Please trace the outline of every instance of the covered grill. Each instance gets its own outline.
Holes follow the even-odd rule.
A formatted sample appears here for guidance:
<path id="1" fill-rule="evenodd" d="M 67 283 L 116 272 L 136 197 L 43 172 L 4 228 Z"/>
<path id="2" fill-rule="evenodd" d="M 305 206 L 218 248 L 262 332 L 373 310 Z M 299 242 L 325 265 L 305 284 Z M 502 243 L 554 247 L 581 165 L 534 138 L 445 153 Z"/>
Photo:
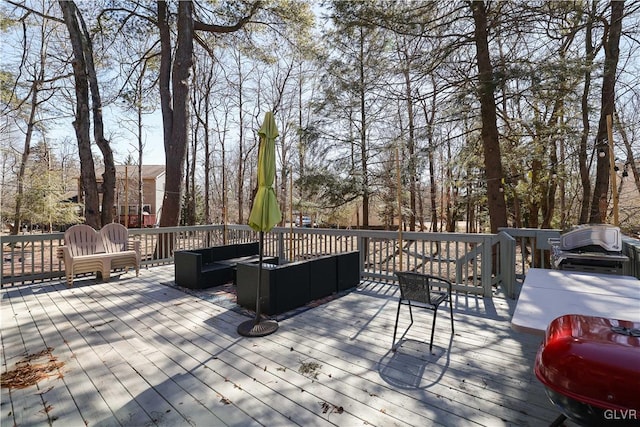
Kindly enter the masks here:
<path id="1" fill-rule="evenodd" d="M 607 225 L 583 225 L 575 228 L 561 235 L 559 239 L 550 239 L 552 251 L 552 261 L 555 269 L 598 273 L 617 274 L 622 275 L 624 263 L 628 261 L 628 257 L 622 254 L 622 234 L 618 227 Z"/>
<path id="2" fill-rule="evenodd" d="M 636 426 L 640 425 L 640 323 L 596 317 L 570 314 L 562 316 L 552 321 L 547 329 L 545 338 L 536 356 L 534 371 L 537 378 L 544 384 L 549 398 L 564 414 L 552 425 L 560 425 L 566 416 L 582 425 L 593 426 Z"/>

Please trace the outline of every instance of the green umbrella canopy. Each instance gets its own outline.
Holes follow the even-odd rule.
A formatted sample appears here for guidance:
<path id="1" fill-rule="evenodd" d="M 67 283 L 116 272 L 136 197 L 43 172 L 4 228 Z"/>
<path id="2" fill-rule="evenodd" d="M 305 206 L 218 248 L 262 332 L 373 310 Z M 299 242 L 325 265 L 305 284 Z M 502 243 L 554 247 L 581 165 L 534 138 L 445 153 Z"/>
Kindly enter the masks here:
<path id="1" fill-rule="evenodd" d="M 267 232 L 271 230 L 282 218 L 275 192 L 273 188 L 276 168 L 275 153 L 275 139 L 278 135 L 278 131 L 276 125 L 272 112 L 266 112 L 263 124 L 258 133 L 260 139 L 258 161 L 258 188 L 254 200 L 248 223 L 253 230 L 258 231 Z"/>

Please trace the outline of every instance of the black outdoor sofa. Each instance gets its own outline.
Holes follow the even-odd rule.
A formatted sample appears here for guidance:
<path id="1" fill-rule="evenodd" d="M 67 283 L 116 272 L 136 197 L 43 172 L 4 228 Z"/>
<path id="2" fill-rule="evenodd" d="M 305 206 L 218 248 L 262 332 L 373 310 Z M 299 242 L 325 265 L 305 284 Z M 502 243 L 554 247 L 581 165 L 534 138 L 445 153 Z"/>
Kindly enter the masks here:
<path id="1" fill-rule="evenodd" d="M 310 302 L 357 286 L 360 281 L 360 269 L 359 252 L 355 251 L 333 255 L 329 255 L 281 265 L 265 265 L 263 269 L 261 292 L 261 310 L 263 314 L 273 315 L 282 313 L 305 305 Z M 238 264 L 236 280 L 237 303 L 241 306 L 255 311 L 256 304 L 256 286 L 258 282 L 259 264 Z"/>
<path id="2" fill-rule="evenodd" d="M 177 285 L 192 289 L 202 289 L 217 286 L 234 280 L 236 266 L 240 263 L 258 262 L 259 256 L 259 242 L 235 244 L 217 246 L 201 249 L 177 251 L 174 253 L 175 281 Z M 265 257 L 264 262 L 278 263 L 277 257 Z"/>

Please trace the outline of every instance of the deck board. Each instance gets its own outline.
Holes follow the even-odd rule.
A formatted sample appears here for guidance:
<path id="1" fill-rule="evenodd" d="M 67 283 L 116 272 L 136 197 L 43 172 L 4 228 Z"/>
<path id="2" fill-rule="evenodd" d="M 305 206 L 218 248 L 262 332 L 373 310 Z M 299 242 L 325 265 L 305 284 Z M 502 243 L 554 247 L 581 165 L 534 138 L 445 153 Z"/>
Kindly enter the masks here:
<path id="1" fill-rule="evenodd" d="M 247 316 L 164 284 L 173 279 L 173 266 L 144 268 L 136 278 L 133 272 L 115 276 L 107 284 L 90 278 L 76 280 L 70 289 L 61 281 L 1 289 L 2 354 L 3 372 L 27 355 L 52 346 L 54 355 L 65 364 L 62 377 L 52 377 L 26 389 L 2 389 L 1 420 L 20 426 L 58 424 L 74 425 L 247 426 L 313 426 L 336 425 L 418 426 L 431 425 L 455 426 L 548 425 L 558 415 L 531 369 L 540 338 L 514 332 L 509 325 L 514 301 L 459 294 L 454 297 L 455 333 L 452 337 L 448 305 L 438 312 L 433 354 L 428 352 L 431 312 L 414 311 L 415 322 L 396 353 L 390 350 L 397 305 L 397 286 L 382 282 L 363 282 L 356 291 L 280 321 L 277 333 L 254 339 L 238 336 L 236 328 Z M 408 313 L 399 323 L 399 336 L 408 325 Z M 300 370 L 311 363 L 319 364 L 313 373 Z"/>

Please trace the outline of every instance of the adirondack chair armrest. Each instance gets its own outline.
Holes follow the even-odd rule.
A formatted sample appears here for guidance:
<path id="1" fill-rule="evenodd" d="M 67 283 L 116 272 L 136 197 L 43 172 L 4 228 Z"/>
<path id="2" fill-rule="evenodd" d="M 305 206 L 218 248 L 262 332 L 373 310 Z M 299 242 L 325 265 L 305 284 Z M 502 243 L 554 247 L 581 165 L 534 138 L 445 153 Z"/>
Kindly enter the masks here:
<path id="1" fill-rule="evenodd" d="M 70 248 L 67 246 L 59 246 L 57 249 L 56 255 L 58 259 L 62 261 L 66 261 L 67 259 L 71 259 L 71 255 Z"/>

